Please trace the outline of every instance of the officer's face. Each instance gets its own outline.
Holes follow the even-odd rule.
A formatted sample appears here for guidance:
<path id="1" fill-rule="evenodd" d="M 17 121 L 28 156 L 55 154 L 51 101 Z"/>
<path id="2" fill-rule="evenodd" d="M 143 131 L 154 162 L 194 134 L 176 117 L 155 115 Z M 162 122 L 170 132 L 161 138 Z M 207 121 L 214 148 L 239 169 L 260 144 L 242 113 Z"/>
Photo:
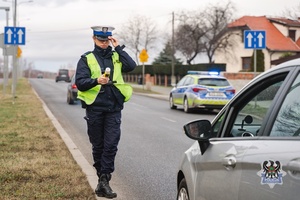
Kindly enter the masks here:
<path id="1" fill-rule="evenodd" d="M 96 45 L 102 48 L 102 49 L 106 49 L 109 45 L 110 41 L 108 40 L 99 40 L 95 37 L 93 37 L 93 39 Z"/>

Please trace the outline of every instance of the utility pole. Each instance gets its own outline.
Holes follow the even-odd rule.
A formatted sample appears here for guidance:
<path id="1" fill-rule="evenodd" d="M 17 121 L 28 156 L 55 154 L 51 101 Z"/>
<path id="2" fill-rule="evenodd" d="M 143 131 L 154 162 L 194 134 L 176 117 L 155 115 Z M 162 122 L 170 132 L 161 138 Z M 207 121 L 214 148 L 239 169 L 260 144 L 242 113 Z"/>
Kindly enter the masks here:
<path id="1" fill-rule="evenodd" d="M 175 81 L 174 70 L 174 64 L 175 66 L 174 61 L 175 63 L 174 58 L 175 51 L 174 44 L 174 12 L 172 12 L 172 68 L 171 66 L 172 70 L 171 79 L 171 84 L 172 86 L 175 85 Z"/>
<path id="2" fill-rule="evenodd" d="M 16 98 L 16 94 L 17 78 L 18 80 L 17 73 L 17 60 L 16 56 L 17 52 L 17 47 L 19 46 L 15 45 L 14 44 L 12 59 L 13 57 L 13 70 L 12 79 L 13 77 L 12 92 L 13 102 L 14 104 L 14 99 Z M 14 8 L 13 23 L 13 27 L 16 27 L 17 9 L 17 0 L 15 0 L 14 3 Z"/>

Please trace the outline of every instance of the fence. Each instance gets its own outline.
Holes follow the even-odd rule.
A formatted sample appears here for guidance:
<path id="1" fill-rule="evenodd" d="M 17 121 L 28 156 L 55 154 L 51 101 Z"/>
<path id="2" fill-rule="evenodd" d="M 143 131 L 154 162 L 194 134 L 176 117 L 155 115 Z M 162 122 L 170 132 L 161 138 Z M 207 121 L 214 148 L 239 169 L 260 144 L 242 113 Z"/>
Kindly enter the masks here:
<path id="1" fill-rule="evenodd" d="M 150 74 L 145 74 L 144 80 L 146 81 L 144 82 L 143 83 L 142 75 L 132 74 L 124 74 L 123 77 L 125 82 L 128 82 L 141 84 L 149 82 L 153 85 L 163 86 L 168 87 L 166 86 L 171 86 L 171 76 L 169 75 L 155 75 L 151 76 Z M 229 80 L 248 80 L 248 81 L 254 78 L 255 77 L 255 73 L 251 72 L 230 73 L 229 73 L 225 72 L 221 74 Z M 179 75 L 175 77 L 175 83 L 176 83 L 184 76 L 179 76 Z"/>

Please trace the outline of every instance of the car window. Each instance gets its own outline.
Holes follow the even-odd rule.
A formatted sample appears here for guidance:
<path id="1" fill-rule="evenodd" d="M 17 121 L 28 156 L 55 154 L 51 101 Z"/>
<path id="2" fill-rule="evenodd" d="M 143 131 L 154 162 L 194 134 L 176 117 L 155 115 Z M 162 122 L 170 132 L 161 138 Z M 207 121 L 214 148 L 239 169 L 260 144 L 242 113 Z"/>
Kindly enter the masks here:
<path id="1" fill-rule="evenodd" d="M 299 100 L 300 94 L 300 76 L 298 73 L 298 75 L 288 92 L 277 116 L 274 124 L 271 131 L 270 136 L 300 136 L 300 98 Z"/>
<path id="2" fill-rule="evenodd" d="M 73 74 L 71 80 L 72 83 L 75 83 L 75 74 Z"/>
<path id="3" fill-rule="evenodd" d="M 226 79 L 210 78 L 200 78 L 198 79 L 198 83 L 199 85 L 212 86 L 228 86 L 230 85 L 228 81 Z"/>
<path id="4" fill-rule="evenodd" d="M 177 83 L 177 87 L 183 86 L 185 81 L 186 81 L 187 77 L 188 76 L 184 77 Z"/>
<path id="5" fill-rule="evenodd" d="M 216 137 L 219 131 L 224 118 L 224 111 L 223 113 L 218 119 L 215 123 L 213 127 L 212 128 L 212 137 Z"/>
<path id="6" fill-rule="evenodd" d="M 194 84 L 194 79 L 192 77 L 188 77 L 184 84 L 186 86 Z"/>
<path id="7" fill-rule="evenodd" d="M 68 75 L 68 70 L 60 69 L 59 71 L 59 75 Z"/>
<path id="8" fill-rule="evenodd" d="M 215 121 L 212 128 L 212 137 L 217 137 L 220 132 L 221 127 L 225 118 L 228 122 L 224 123 L 228 126 L 228 129 L 223 133 L 225 138 L 226 137 L 256 136 L 264 120 L 265 116 L 269 109 L 275 96 L 280 88 L 282 84 L 288 73 L 287 72 L 271 78 L 265 79 L 265 81 L 258 84 L 250 89 L 248 87 L 248 92 L 244 92 L 245 95 L 241 96 L 228 106 L 227 110 L 230 109 L 230 117 L 224 115 L 228 112 L 224 110 Z M 246 133 L 246 136 L 241 134 Z"/>
<path id="9" fill-rule="evenodd" d="M 277 92 L 282 84 L 283 81 L 280 81 L 273 84 L 259 92 L 258 94 L 253 96 L 237 114 L 231 131 L 231 136 L 235 137 L 244 136 L 256 136 L 259 130 L 267 112 Z"/>
<path id="10" fill-rule="evenodd" d="M 273 103 L 273 101 L 288 74 L 288 70 L 286 72 L 264 78 L 260 81 L 257 81 L 256 84 L 251 86 L 251 88 L 247 88 L 246 91 L 233 102 L 231 104 L 228 108 L 230 111 L 230 116 L 226 116 L 227 121 L 224 125 L 228 126 L 222 134 L 226 137 L 256 136 L 265 120 L 265 116 L 269 111 L 270 107 Z"/>

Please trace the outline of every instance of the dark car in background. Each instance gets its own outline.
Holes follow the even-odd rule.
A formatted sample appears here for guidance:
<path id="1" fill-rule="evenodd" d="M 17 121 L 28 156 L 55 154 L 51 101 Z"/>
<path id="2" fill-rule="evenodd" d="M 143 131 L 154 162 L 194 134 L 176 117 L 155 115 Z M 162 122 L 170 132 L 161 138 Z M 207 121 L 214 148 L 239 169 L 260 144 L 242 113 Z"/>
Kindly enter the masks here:
<path id="1" fill-rule="evenodd" d="M 37 73 L 37 78 L 39 79 L 43 79 L 43 73 L 39 73 L 38 75 Z"/>
<path id="2" fill-rule="evenodd" d="M 249 83 L 227 103 L 212 121 L 204 119 L 188 122 L 184 127 L 185 134 L 196 142 L 188 150 L 184 152 L 177 175 L 177 187 L 178 191 L 177 200 L 202 200 L 206 199 L 239 200 L 298 200 L 300 195 L 300 97 L 300 58 L 279 65 L 259 75 Z"/>
<path id="3" fill-rule="evenodd" d="M 67 69 L 59 69 L 58 73 L 55 80 L 56 82 L 61 81 L 70 82 L 69 70 Z"/>
<path id="4" fill-rule="evenodd" d="M 68 83 L 67 92 L 67 103 L 70 104 L 74 104 L 77 100 L 77 94 L 78 90 L 76 85 L 75 82 L 75 73 L 71 78 L 71 80 L 69 84 Z"/>

